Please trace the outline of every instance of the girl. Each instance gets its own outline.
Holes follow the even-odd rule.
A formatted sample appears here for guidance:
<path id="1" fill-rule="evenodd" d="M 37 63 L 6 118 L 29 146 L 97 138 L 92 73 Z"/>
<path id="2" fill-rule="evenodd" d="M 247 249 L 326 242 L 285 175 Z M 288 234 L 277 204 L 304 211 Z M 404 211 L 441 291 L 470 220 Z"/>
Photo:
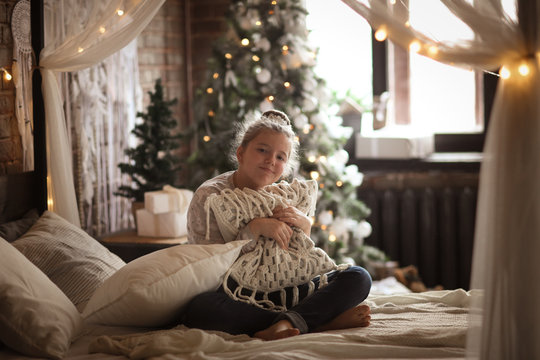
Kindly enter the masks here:
<path id="1" fill-rule="evenodd" d="M 185 312 L 183 322 L 188 327 L 222 331 L 234 334 L 245 334 L 266 340 L 285 338 L 303 333 L 366 326 L 370 323 L 370 308 L 365 305 L 358 305 L 368 296 L 371 285 L 371 279 L 368 272 L 361 267 L 353 266 L 345 270 L 331 272 L 328 276 L 328 284 L 307 297 L 308 285 L 300 285 L 300 302 L 285 312 L 278 313 L 232 299 L 224 291 L 222 287 L 215 292 L 209 292 L 198 295 L 189 303 Z M 244 188 L 258 190 L 279 180 L 282 175 L 289 173 L 296 162 L 297 144 L 289 119 L 283 112 L 271 110 L 263 113 L 259 119 L 249 125 L 238 137 L 240 143 L 236 151 L 237 170 L 224 173 L 203 183 L 194 194 L 188 213 L 188 238 L 190 243 L 224 243 L 214 216 L 210 217 L 209 242 L 206 235 L 207 227 L 204 205 L 206 198 L 211 194 L 220 192 L 225 189 Z M 294 207 L 275 209 L 272 217 L 252 219 L 239 233 L 236 239 L 253 239 L 241 250 L 245 253 L 253 250 L 256 241 L 261 235 L 276 241 L 281 248 L 287 249 L 293 232 L 292 227 L 297 227 L 309 237 L 311 230 L 311 220 L 303 213 Z M 318 289 L 319 280 L 317 277 L 314 281 Z M 236 284 L 228 284 L 231 289 Z M 276 293 L 276 301 L 281 301 Z"/>

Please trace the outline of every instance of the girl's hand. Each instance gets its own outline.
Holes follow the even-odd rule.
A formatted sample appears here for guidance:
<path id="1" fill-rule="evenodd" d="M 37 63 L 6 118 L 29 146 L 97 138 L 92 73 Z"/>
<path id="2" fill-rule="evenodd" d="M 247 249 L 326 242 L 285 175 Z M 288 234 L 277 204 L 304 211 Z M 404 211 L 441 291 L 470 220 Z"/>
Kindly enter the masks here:
<path id="1" fill-rule="evenodd" d="M 274 210 L 272 218 L 279 220 L 283 222 L 292 227 L 293 226 L 300 228 L 309 238 L 311 231 L 311 223 L 310 218 L 295 207 L 288 207 L 286 208 L 279 208 Z"/>
<path id="2" fill-rule="evenodd" d="M 287 250 L 290 239 L 293 233 L 291 227 L 284 222 L 274 218 L 255 218 L 248 223 L 247 226 L 256 239 L 261 235 L 275 240 L 281 248 Z"/>

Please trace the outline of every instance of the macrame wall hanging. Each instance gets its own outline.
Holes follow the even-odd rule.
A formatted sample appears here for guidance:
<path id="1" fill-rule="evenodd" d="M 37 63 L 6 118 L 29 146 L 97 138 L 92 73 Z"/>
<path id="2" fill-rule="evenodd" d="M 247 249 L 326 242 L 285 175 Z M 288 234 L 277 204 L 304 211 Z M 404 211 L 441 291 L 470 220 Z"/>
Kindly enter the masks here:
<path id="1" fill-rule="evenodd" d="M 30 171 L 34 170 L 33 124 L 32 99 L 32 81 L 31 77 L 33 61 L 33 53 L 31 43 L 31 31 L 30 2 L 27 0 L 21 0 L 14 6 L 11 25 L 14 44 L 13 63 L 12 67 L 13 79 L 16 90 L 16 114 L 23 151 L 23 171 Z"/>

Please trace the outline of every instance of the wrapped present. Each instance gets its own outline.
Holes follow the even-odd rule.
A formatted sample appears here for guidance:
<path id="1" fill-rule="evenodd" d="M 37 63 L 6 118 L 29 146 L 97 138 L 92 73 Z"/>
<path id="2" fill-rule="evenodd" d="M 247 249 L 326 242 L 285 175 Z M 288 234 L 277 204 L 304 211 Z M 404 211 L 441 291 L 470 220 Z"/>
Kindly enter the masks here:
<path id="1" fill-rule="evenodd" d="M 178 238 L 187 235 L 187 212 L 179 213 L 181 212 L 168 212 L 156 214 L 153 213 L 147 209 L 140 209 L 136 211 L 137 219 L 137 233 L 139 236 L 158 237 L 163 237 Z"/>
<path id="2" fill-rule="evenodd" d="M 144 202 L 147 210 L 154 214 L 158 214 L 170 212 L 175 212 L 186 213 L 193 195 L 192 191 L 185 189 L 178 189 L 168 185 L 165 185 L 163 190 L 146 192 Z"/>

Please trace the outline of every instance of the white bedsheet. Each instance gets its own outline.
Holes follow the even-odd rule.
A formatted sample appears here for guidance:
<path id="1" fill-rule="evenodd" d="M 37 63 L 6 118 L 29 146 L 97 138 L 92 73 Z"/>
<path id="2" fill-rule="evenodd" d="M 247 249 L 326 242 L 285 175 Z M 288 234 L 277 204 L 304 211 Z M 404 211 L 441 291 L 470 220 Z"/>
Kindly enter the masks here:
<path id="1" fill-rule="evenodd" d="M 90 360 L 151 359 L 155 360 L 198 359 L 202 360 L 219 359 L 293 360 L 332 359 L 387 359 L 392 358 L 409 359 L 464 358 L 469 304 L 473 293 L 462 290 L 422 292 L 381 295 L 374 291 L 365 302 L 372 308 L 372 322 L 369 327 L 319 333 L 306 334 L 286 339 L 265 342 L 245 336 L 232 336 L 224 333 L 203 331 L 179 326 L 169 330 L 147 331 L 143 329 L 99 326 L 88 326 L 81 337 L 74 342 L 64 360 Z M 0 360 L 19 360 L 36 359 L 19 355 L 4 347 L 0 352 Z M 395 287 L 392 282 L 386 286 Z"/>
<path id="2" fill-rule="evenodd" d="M 372 295 L 365 301 L 372 307 L 372 323 L 369 327 L 319 333 L 306 334 L 276 341 L 264 341 L 250 338 L 246 336 L 233 336 L 218 332 L 210 332 L 178 326 L 174 329 L 124 335 L 101 336 L 91 341 L 90 351 L 110 354 L 123 355 L 132 359 L 246 359 L 299 359 L 304 360 L 313 359 L 428 358 L 463 358 L 465 354 L 465 345 L 467 329 L 467 316 L 471 293 L 461 290 L 451 291 L 436 291 L 416 294 Z"/>

